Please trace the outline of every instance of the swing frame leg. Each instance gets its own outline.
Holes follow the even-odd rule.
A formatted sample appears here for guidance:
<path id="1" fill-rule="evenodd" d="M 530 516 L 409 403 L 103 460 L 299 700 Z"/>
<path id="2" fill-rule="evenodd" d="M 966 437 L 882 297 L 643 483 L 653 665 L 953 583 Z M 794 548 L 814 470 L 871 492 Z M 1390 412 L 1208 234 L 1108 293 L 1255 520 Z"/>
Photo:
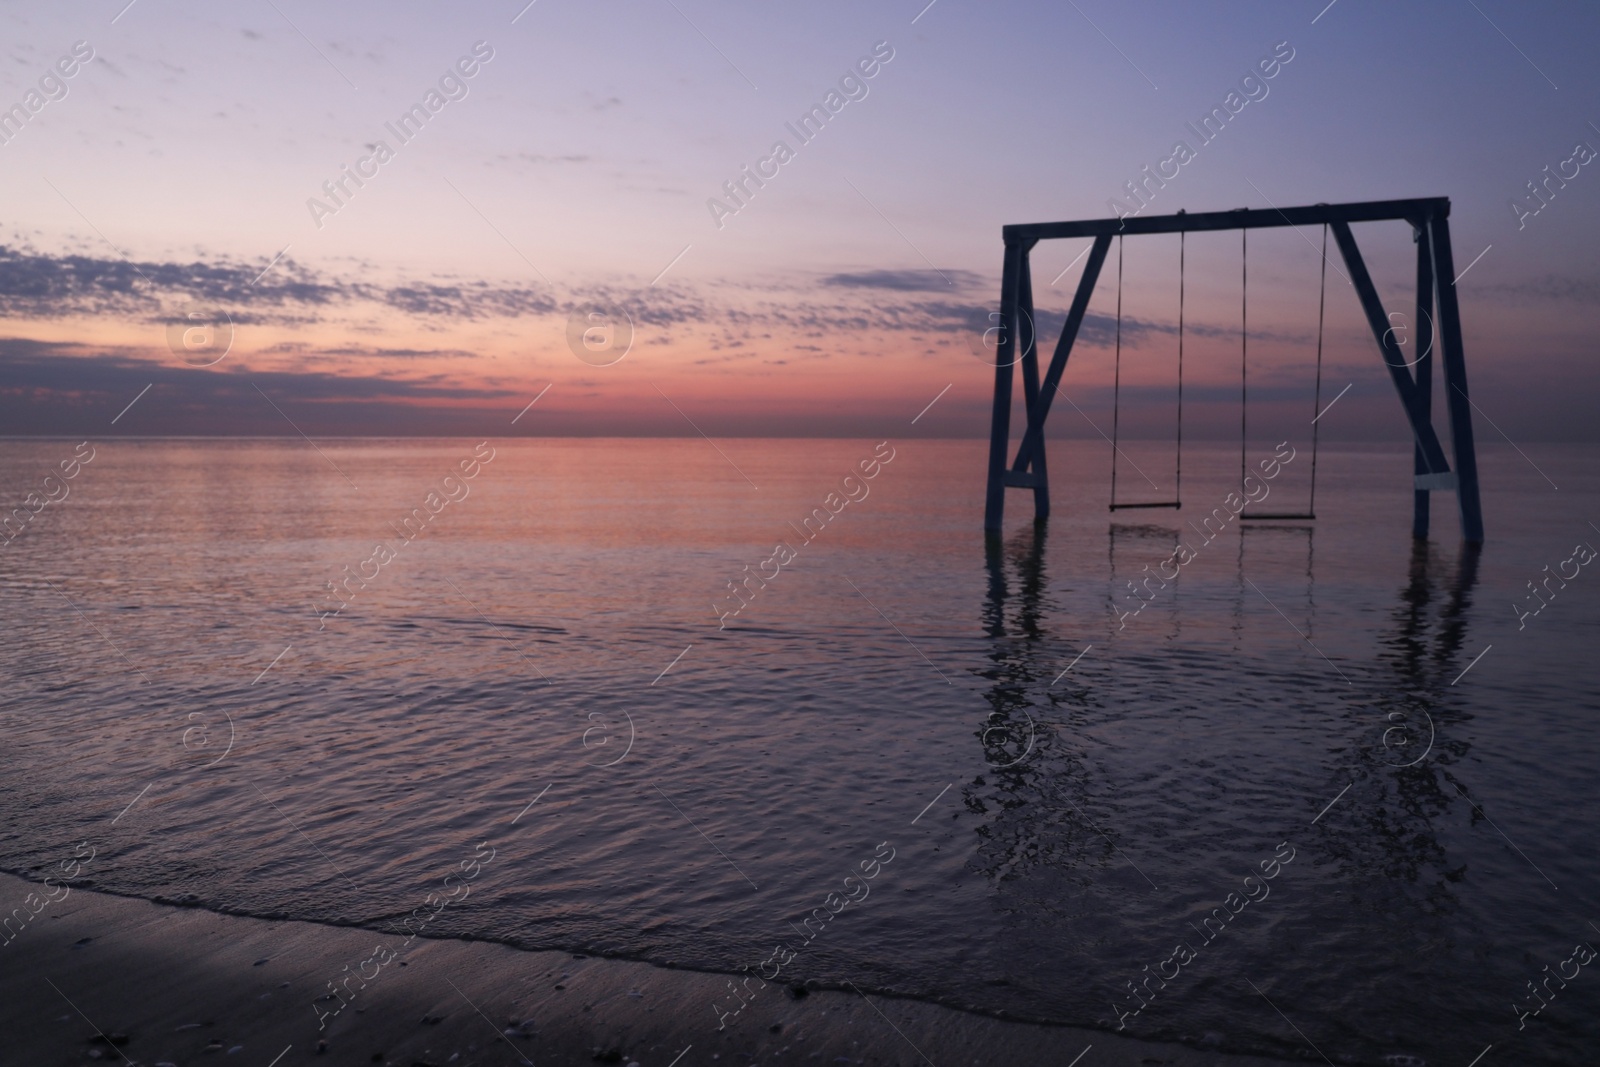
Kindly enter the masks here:
<path id="1" fill-rule="evenodd" d="M 1033 305 L 1028 254 L 1038 240 L 1025 238 L 1005 241 L 997 350 L 985 514 L 985 534 L 998 535 L 1003 526 L 1005 491 L 1008 487 L 1034 488 L 1036 520 L 1048 517 L 1050 506 L 1045 460 L 1044 425 L 1111 244 L 1111 234 L 1096 235 L 1062 331 L 1043 379 L 1038 379 L 1037 338 L 1031 314 Z M 1007 469 L 1014 363 L 1022 362 L 1027 415 L 1027 425 L 1013 464 Z M 1019 324 L 1019 308 L 1030 312 L 1025 326 Z M 1017 345 L 1024 343 L 1024 329 L 1027 333 L 1023 358 L 1017 359 Z M 1037 385 L 1030 389 L 1030 379 Z"/>
<path id="2" fill-rule="evenodd" d="M 1013 365 L 1016 339 L 1013 327 L 1016 319 L 1018 282 L 1023 248 L 1018 242 L 1006 241 L 1004 254 L 995 371 L 995 386 L 992 414 L 985 515 L 985 531 L 990 534 L 998 534 L 1002 528 L 1006 482 L 1006 466 L 1012 398 Z"/>
<path id="3" fill-rule="evenodd" d="M 1463 540 L 1470 545 L 1482 545 L 1484 536 L 1471 414 L 1452 252 L 1446 212 L 1432 215 L 1429 226 L 1433 265 L 1433 277 L 1443 361 L 1443 376 L 1457 478 L 1457 494 Z"/>
<path id="4" fill-rule="evenodd" d="M 1036 424 L 1036 417 L 1039 410 L 1040 386 L 1029 251 L 1025 248 L 1021 255 L 1018 300 L 1017 340 L 1022 352 L 1020 360 L 1023 381 L 1025 408 L 1028 414 L 1028 435 L 1036 442 L 1030 458 L 1036 522 L 1048 519 L 1050 512 L 1050 502 L 1045 450 L 1043 446 L 1043 432 L 1042 417 Z"/>
<path id="5" fill-rule="evenodd" d="M 1415 401 L 1425 421 L 1432 424 L 1432 351 L 1434 343 L 1432 251 L 1430 238 L 1425 227 L 1418 226 L 1414 232 L 1417 249 L 1416 278 L 1416 310 L 1411 351 L 1420 353 L 1414 368 L 1416 390 Z M 1414 490 L 1412 537 L 1418 540 L 1426 540 L 1429 535 L 1431 490 L 1418 488 Z M 1420 444 L 1414 444 L 1414 475 L 1428 474 L 1427 462 Z"/>

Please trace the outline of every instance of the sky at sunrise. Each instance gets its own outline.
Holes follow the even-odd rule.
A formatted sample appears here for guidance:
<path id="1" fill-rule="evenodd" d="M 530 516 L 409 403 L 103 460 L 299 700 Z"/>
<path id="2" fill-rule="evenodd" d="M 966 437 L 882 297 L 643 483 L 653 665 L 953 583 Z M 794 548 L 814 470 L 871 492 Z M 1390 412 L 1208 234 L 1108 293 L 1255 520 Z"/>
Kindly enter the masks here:
<path id="1" fill-rule="evenodd" d="M 905 420 L 950 386 L 914 431 L 940 437 L 985 435 L 993 385 L 982 333 L 998 298 L 1003 224 L 1112 217 L 1150 167 L 1143 214 L 1449 196 L 1470 382 L 1482 413 L 1514 440 L 1594 440 L 1600 381 L 1590 368 L 1600 319 L 1599 8 L 1490 0 L 1380 6 L 1368 0 L 1235 3 L 724 2 L 719 0 L 372 2 L 100 0 L 8 7 L 0 20 L 0 418 L 0 434 L 632 435 L 861 436 Z M 1313 410 L 1322 231 L 1284 228 L 1249 234 L 1249 376 L 1264 425 Z M 1185 433 L 1222 438 L 1238 426 L 1241 235 L 1191 234 L 1185 245 Z M 1121 251 L 1124 433 L 1170 435 L 1178 337 L 1178 238 L 1130 237 Z M 1328 272 L 1322 400 L 1352 386 L 1325 430 L 1333 440 L 1404 440 L 1405 420 L 1337 256 Z M 1114 245 L 1062 387 L 1084 410 L 1057 413 L 1053 433 L 1089 437 L 1111 408 L 1119 248 Z M 1414 247 L 1404 223 L 1358 224 L 1355 232 L 1389 310 L 1409 313 Z M 1032 268 L 1046 352 L 1077 282 L 1087 241 L 1054 241 L 1035 249 Z M 1195 127 L 1216 108 L 1228 122 L 1208 140 Z M 195 322 L 230 343 L 196 341 Z"/>

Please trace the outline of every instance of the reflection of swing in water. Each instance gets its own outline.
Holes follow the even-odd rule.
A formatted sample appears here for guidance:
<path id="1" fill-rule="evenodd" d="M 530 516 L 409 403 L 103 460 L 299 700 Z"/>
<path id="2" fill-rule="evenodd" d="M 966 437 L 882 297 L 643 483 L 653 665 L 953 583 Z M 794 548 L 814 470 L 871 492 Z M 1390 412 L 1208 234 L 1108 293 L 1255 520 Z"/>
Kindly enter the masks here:
<path id="1" fill-rule="evenodd" d="M 1005 249 L 984 528 L 993 534 L 1002 527 L 1005 491 L 1010 486 L 1034 491 L 1036 519 L 1048 517 L 1050 508 L 1043 428 L 1113 237 L 1179 232 L 1182 275 L 1183 236 L 1189 232 L 1322 224 L 1324 230 L 1316 405 L 1320 403 L 1320 370 L 1326 282 L 1326 237 L 1331 229 L 1404 411 L 1415 442 L 1413 536 L 1427 537 L 1429 492 L 1454 489 L 1457 495 L 1464 541 L 1481 544 L 1483 534 L 1453 260 L 1448 229 L 1449 199 L 1435 198 L 1302 207 L 1004 226 Z M 1406 362 L 1350 229 L 1350 223 L 1401 219 L 1412 226 L 1417 246 L 1418 361 Z M 1041 239 L 1092 237 L 1094 241 L 1053 356 L 1041 379 L 1034 328 L 1030 252 Z M 1431 331 L 1438 324 L 1455 470 L 1447 459 L 1433 426 L 1431 410 Z M 1027 423 L 1015 460 L 1008 465 L 1013 365 L 1021 363 Z M 1119 242 L 1116 402 L 1120 408 L 1121 246 Z M 1315 491 L 1306 512 L 1246 514 L 1249 519 L 1313 518 Z M 1241 396 L 1247 400 L 1247 320 L 1241 329 Z M 1135 503 L 1118 502 L 1113 488 L 1112 507 L 1181 507 L 1181 500 Z M 1180 392 L 1178 470 L 1181 479 L 1181 374 L 1183 294 L 1180 286 Z M 1313 471 L 1317 453 L 1318 411 L 1313 421 Z M 1241 405 L 1241 464 L 1247 420 Z M 1242 313 L 1247 312 L 1247 293 L 1242 292 Z M 1113 474 L 1118 451 L 1113 437 Z"/>

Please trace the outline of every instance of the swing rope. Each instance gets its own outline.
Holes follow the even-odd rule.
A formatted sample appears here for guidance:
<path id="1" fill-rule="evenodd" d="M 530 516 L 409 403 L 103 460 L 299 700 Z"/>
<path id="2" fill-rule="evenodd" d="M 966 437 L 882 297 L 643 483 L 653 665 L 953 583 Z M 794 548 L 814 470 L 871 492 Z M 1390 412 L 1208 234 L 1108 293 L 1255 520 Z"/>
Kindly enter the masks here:
<path id="1" fill-rule="evenodd" d="M 1113 446 L 1111 478 L 1111 510 L 1117 509 L 1116 483 L 1117 479 L 1117 458 L 1119 451 L 1120 377 L 1120 357 L 1122 322 L 1123 246 L 1123 235 L 1118 234 L 1118 259 L 1115 346 L 1114 397 L 1113 428 L 1112 442 Z"/>
<path id="2" fill-rule="evenodd" d="M 1180 230 L 1180 290 L 1179 315 L 1177 403 L 1176 507 L 1181 508 L 1182 433 L 1183 427 L 1183 372 L 1184 338 L 1185 282 L 1186 275 L 1185 260 L 1185 250 L 1186 231 Z"/>
<path id="3" fill-rule="evenodd" d="M 1247 314 L 1247 263 L 1247 229 L 1241 229 L 1241 448 L 1240 459 L 1241 481 L 1240 492 L 1244 493 L 1244 481 L 1247 475 L 1247 341 L 1248 337 Z"/>

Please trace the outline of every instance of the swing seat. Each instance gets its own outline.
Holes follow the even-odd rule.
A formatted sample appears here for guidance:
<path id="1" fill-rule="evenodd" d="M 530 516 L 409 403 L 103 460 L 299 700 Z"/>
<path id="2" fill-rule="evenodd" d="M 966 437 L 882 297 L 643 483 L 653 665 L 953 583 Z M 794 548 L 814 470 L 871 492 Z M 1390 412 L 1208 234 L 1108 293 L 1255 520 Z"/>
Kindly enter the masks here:
<path id="1" fill-rule="evenodd" d="M 1279 512 L 1255 513 L 1241 512 L 1239 516 L 1241 521 L 1278 520 L 1316 520 L 1316 513 L 1309 512 L 1301 513 Z"/>
<path id="2" fill-rule="evenodd" d="M 1168 508 L 1181 509 L 1181 500 L 1171 502 L 1111 503 L 1108 510 L 1113 511 L 1131 509 Z"/>

